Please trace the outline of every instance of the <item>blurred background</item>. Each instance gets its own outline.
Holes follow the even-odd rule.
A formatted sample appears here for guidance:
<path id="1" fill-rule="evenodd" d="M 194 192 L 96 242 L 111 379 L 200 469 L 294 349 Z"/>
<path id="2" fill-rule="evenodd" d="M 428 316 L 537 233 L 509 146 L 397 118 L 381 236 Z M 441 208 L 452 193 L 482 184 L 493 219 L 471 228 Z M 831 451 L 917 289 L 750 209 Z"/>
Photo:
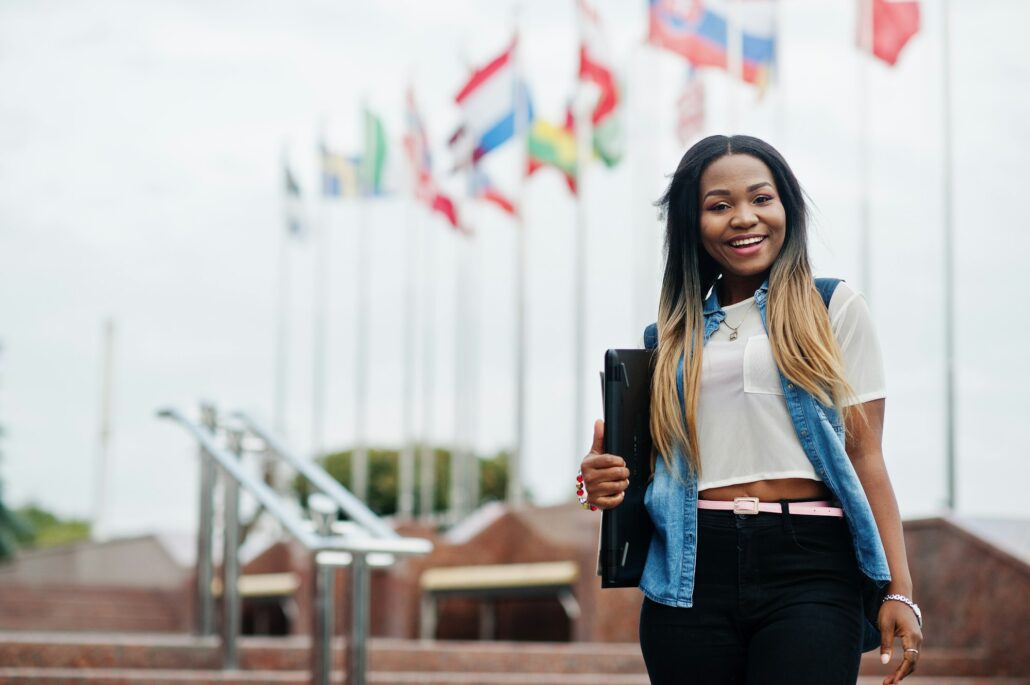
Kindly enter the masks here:
<path id="1" fill-rule="evenodd" d="M 902 513 L 919 601 L 936 628 L 921 673 L 939 685 L 1027 682 L 986 677 L 1025 676 L 1030 580 L 1030 460 L 1025 435 L 1030 369 L 1023 281 L 1030 238 L 1023 198 L 1029 185 L 1030 4 L 1014 0 L 608 0 L 489 2 L 434 0 L 252 2 L 5 0 L 0 3 L 0 559 L 0 681 L 67 682 L 59 666 L 239 668 L 236 635 L 312 635 L 311 680 L 328 683 L 333 621 L 346 622 L 348 682 L 364 683 L 364 636 L 629 643 L 576 651 L 458 647 L 370 643 L 380 670 L 478 671 L 536 684 L 562 670 L 613 683 L 643 683 L 634 616 L 641 599 L 636 590 L 601 590 L 594 574 L 598 518 L 575 503 L 574 475 L 602 410 L 598 376 L 606 348 L 637 347 L 658 309 L 663 231 L 655 206 L 685 149 L 705 135 L 741 133 L 762 137 L 784 153 L 811 200 L 810 250 L 817 275 L 843 278 L 865 295 L 877 326 L 889 380 L 884 452 Z M 295 646 L 244 643 L 244 668 L 294 669 L 296 682 L 308 682 Z M 84 643 L 18 631 L 112 631 L 116 636 Z M 876 659 L 863 662 L 863 683 L 883 679 Z M 318 476 L 317 464 L 358 498 Z"/>
<path id="2" fill-rule="evenodd" d="M 890 385 L 884 449 L 904 515 L 933 513 L 947 505 L 946 280 L 950 275 L 953 298 L 955 507 L 967 513 L 1027 515 L 1030 465 L 1022 435 L 1030 368 L 1024 349 L 1020 277 L 1029 240 L 1018 197 L 1029 182 L 1030 56 L 1021 35 L 1030 7 L 1014 1 L 952 2 L 947 44 L 941 2 L 922 2 L 915 25 L 887 28 L 887 59 L 861 49 L 856 3 L 850 0 L 729 3 L 748 49 L 739 70 L 674 24 L 651 31 L 649 4 L 596 1 L 584 13 L 575 3 L 379 2 L 47 2 L 0 4 L 0 410 L 3 498 L 9 508 L 35 504 L 64 517 L 98 521 L 106 534 L 192 528 L 197 468 L 186 439 L 154 420 L 156 408 L 205 400 L 244 409 L 278 426 L 292 447 L 311 455 L 363 445 L 394 450 L 416 441 L 487 457 L 519 451 L 521 481 L 530 501 L 545 505 L 569 499 L 571 479 L 601 409 L 597 376 L 605 348 L 638 345 L 643 327 L 655 318 L 661 263 L 661 229 L 653 206 L 686 146 L 704 134 L 740 132 L 762 137 L 782 151 L 810 196 L 814 213 L 811 247 L 817 274 L 844 278 L 865 293 L 879 328 Z M 475 72 L 507 53 L 518 31 L 512 68 L 526 88 L 533 121 L 475 161 L 494 194 L 475 186 L 468 157 L 506 97 L 478 90 L 462 105 L 455 100 Z M 591 115 L 607 152 L 580 166 L 579 194 L 571 193 L 561 170 L 575 169 L 576 139 L 565 126 L 577 106 Z M 381 126 L 382 162 L 374 188 L 356 186 L 366 145 L 366 112 Z M 431 181 L 417 182 L 404 140 L 411 140 L 409 92 L 431 161 Z M 538 134 L 544 168 L 527 177 L 522 139 Z M 614 90 L 579 70 L 583 40 Z M 427 198 L 426 182 L 453 203 L 460 231 Z M 945 224 L 951 222 L 953 259 L 946 264 Z M 524 283 L 524 324 L 519 326 L 516 292 Z M 516 398 L 524 382 L 521 444 Z M 715 11 L 687 3 L 668 3 L 686 12 Z M 586 259 L 580 296 L 575 264 Z"/>

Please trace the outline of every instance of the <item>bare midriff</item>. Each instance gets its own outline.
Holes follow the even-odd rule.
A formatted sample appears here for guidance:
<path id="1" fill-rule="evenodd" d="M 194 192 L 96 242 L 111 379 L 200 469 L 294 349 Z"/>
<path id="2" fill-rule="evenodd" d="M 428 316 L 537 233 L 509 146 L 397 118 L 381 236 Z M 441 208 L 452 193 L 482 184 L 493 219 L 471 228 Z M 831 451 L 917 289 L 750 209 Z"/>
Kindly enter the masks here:
<path id="1" fill-rule="evenodd" d="M 782 479 L 763 480 L 702 490 L 698 492 L 699 499 L 723 501 L 731 501 L 739 497 L 755 497 L 762 501 L 777 501 L 783 499 L 797 500 L 801 499 L 816 500 L 828 500 L 834 498 L 831 492 L 824 482 L 801 478 L 788 478 Z"/>

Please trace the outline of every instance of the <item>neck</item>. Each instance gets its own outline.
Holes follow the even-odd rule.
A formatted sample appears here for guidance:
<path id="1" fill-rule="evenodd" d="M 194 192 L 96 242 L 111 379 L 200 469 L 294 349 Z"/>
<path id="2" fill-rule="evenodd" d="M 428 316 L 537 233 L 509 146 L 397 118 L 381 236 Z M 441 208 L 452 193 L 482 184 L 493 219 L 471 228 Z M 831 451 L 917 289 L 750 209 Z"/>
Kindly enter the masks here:
<path id="1" fill-rule="evenodd" d="M 768 276 L 767 271 L 756 275 L 743 277 L 726 274 L 718 281 L 719 286 L 719 301 L 722 306 L 732 305 L 752 297 Z"/>

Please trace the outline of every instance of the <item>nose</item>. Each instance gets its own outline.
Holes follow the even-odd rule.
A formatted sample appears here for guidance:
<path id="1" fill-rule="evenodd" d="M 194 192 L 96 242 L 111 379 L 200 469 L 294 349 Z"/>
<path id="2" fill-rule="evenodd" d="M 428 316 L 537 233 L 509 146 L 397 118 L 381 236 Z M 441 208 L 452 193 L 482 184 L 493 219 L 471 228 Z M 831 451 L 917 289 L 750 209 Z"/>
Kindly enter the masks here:
<path id="1" fill-rule="evenodd" d="M 731 228 L 741 228 L 743 229 L 750 228 L 756 225 L 758 221 L 758 217 L 748 204 L 743 204 L 735 211 L 730 221 Z"/>

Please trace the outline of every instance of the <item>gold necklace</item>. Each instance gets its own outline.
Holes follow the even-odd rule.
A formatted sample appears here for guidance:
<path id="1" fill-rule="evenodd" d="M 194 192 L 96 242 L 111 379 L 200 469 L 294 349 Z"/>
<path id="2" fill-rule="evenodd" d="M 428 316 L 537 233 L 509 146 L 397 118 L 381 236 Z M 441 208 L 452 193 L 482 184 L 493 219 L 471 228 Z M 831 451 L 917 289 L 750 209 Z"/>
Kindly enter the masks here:
<path id="1" fill-rule="evenodd" d="M 730 342 L 736 340 L 738 336 L 738 330 L 745 320 L 748 313 L 755 302 L 752 298 L 751 304 L 744 310 L 744 314 L 736 327 L 731 326 L 725 318 L 720 322 L 730 329 L 731 333 L 729 337 Z"/>

